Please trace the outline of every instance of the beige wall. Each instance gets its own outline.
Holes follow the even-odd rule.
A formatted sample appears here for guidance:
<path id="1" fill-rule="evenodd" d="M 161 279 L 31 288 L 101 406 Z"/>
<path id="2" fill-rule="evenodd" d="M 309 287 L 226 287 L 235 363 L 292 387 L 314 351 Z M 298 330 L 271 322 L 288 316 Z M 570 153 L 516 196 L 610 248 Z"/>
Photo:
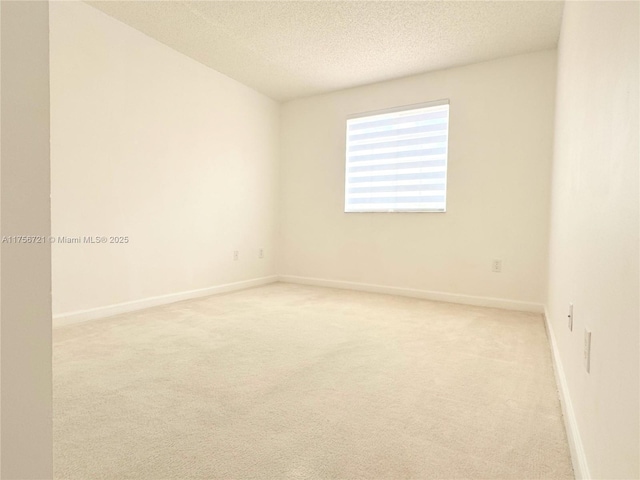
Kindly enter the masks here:
<path id="1" fill-rule="evenodd" d="M 464 296 L 492 297 L 542 305 L 546 278 L 549 180 L 552 145 L 556 51 L 545 51 L 411 77 L 288 102 L 282 107 L 280 274 L 364 283 L 447 293 Z M 345 118 L 351 114 L 447 98 L 451 101 L 447 213 L 344 214 Z M 503 260 L 503 273 L 491 272 L 492 259 Z"/>
<path id="2" fill-rule="evenodd" d="M 1 469 L 0 476 L 4 479 L 51 479 L 52 471 L 51 327 L 51 250 L 47 243 L 30 244 L 2 242 L 0 256 L 2 266 L 0 283 L 1 355 Z M 49 109 L 48 4 L 44 2 L 19 2 L 1 1 L 0 5 L 1 15 L 1 114 L 0 236 L 48 236 L 50 232 Z"/>
<path id="3" fill-rule="evenodd" d="M 639 163 L 638 83 L 639 7 L 638 2 L 566 2 L 559 51 L 554 165 L 553 170 L 548 302 L 549 320 L 559 352 L 559 362 L 563 371 L 588 471 L 593 479 L 624 479 L 639 478 L 639 329 Z M 583 365 L 583 334 L 585 326 L 592 330 L 591 372 L 587 373 Z M 574 304 L 574 328 L 570 333 L 566 321 L 569 302 Z"/>
<path id="4" fill-rule="evenodd" d="M 101 235 L 130 236 L 128 245 L 54 245 L 53 250 L 53 314 L 60 314 L 211 287 L 275 274 L 275 227 L 278 144 L 278 103 L 176 52 L 80 1 L 51 3 L 52 228 L 54 236 Z M 240 261 L 233 261 L 233 250 L 240 250 Z M 258 259 L 258 248 L 264 248 L 265 259 Z"/>

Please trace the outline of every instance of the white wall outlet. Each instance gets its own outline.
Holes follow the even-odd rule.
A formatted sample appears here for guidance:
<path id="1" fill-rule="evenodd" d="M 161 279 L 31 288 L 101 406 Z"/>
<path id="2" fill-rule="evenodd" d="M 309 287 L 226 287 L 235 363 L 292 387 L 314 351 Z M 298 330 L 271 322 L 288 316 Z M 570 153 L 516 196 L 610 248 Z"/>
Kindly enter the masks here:
<path id="1" fill-rule="evenodd" d="M 569 303 L 568 318 L 568 328 L 571 332 L 573 329 L 573 304 L 571 303 Z"/>
<path id="2" fill-rule="evenodd" d="M 239 251 L 237 250 L 236 249 L 233 253 L 233 257 L 234 261 L 238 261 L 239 259 Z"/>
<path id="3" fill-rule="evenodd" d="M 261 247 L 258 252 L 258 258 L 262 259 L 263 257 L 264 259 L 264 251 Z"/>
<path id="4" fill-rule="evenodd" d="M 585 327 L 584 336 L 584 363 L 587 373 L 590 373 L 590 363 L 591 341 L 591 332 Z"/>
<path id="5" fill-rule="evenodd" d="M 496 259 L 495 258 L 492 262 L 492 272 L 499 273 L 502 271 L 502 260 Z"/>

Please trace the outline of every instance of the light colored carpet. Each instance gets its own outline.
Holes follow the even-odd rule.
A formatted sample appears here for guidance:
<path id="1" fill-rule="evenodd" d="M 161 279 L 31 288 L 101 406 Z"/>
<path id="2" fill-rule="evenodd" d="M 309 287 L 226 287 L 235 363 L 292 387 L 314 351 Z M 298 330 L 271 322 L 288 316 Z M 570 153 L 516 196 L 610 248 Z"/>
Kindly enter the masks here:
<path id="1" fill-rule="evenodd" d="M 278 283 L 260 288 L 183 302 L 54 330 L 54 453 L 56 478 L 91 479 L 459 479 L 569 479 L 573 476 L 543 321 L 540 315 L 389 296 Z"/>

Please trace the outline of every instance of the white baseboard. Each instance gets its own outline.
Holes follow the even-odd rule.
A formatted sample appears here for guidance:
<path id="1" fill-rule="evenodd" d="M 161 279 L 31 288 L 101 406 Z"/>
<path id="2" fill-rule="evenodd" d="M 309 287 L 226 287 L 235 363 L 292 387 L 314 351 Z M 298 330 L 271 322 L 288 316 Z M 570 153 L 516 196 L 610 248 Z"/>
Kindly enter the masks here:
<path id="1" fill-rule="evenodd" d="M 57 314 L 53 316 L 53 327 L 67 325 L 111 316 L 189 299 L 245 289 L 277 282 L 279 278 L 275 275 L 242 281 L 193 290 L 152 297 L 90 309 Z"/>
<path id="2" fill-rule="evenodd" d="M 454 303 L 522 311 L 539 313 L 543 313 L 543 305 L 541 304 L 504 299 L 457 294 L 387 286 L 354 282 L 287 275 L 279 275 L 278 277 L 281 282 L 345 289 L 402 296 Z"/>
<path id="3" fill-rule="evenodd" d="M 554 334 L 550 324 L 549 315 L 545 305 L 544 309 L 545 325 L 550 345 L 552 356 L 552 361 L 560 398 L 564 421 L 568 440 L 575 478 L 581 480 L 590 480 L 591 476 L 589 470 L 583 445 L 577 423 L 561 359 Z"/>

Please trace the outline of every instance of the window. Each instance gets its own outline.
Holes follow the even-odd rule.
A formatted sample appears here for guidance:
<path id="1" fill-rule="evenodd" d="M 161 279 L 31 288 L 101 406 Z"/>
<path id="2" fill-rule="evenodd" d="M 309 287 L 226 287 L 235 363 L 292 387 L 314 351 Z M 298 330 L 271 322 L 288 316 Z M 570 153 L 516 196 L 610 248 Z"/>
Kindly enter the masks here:
<path id="1" fill-rule="evenodd" d="M 352 116 L 347 121 L 345 195 L 345 212 L 445 212 L 448 141 L 449 100 L 435 102 Z"/>

